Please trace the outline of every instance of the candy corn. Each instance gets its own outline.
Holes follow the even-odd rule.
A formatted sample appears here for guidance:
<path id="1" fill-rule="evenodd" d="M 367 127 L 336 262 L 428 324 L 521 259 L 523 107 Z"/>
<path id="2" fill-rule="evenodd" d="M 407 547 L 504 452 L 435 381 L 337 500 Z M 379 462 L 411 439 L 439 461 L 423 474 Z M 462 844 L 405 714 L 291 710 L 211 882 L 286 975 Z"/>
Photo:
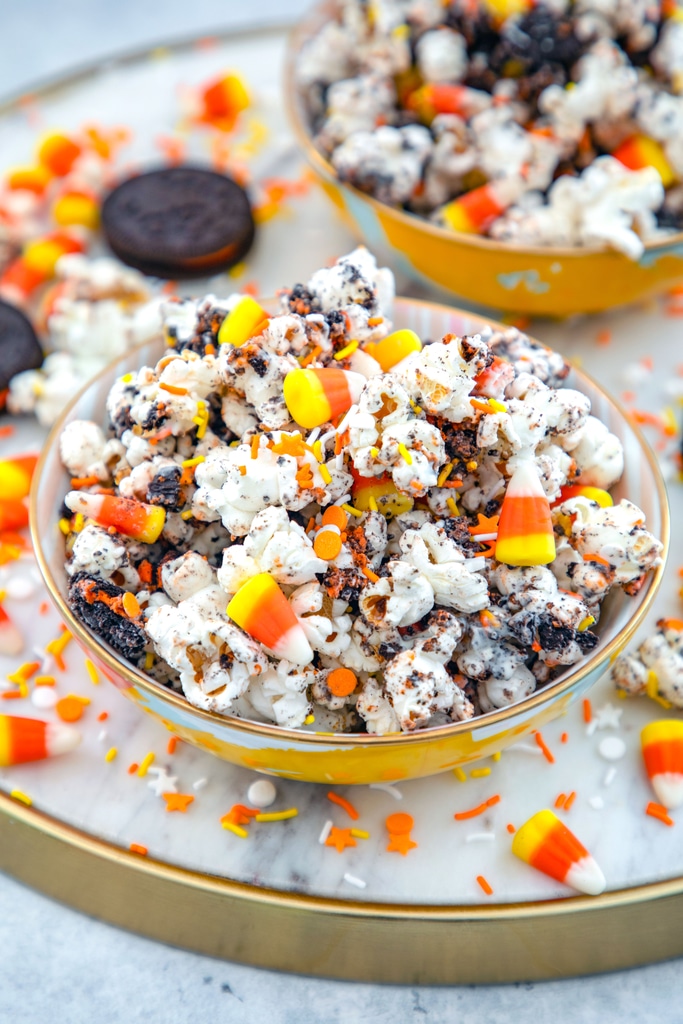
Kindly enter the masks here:
<path id="1" fill-rule="evenodd" d="M 553 503 L 552 508 L 571 498 L 579 497 L 583 497 L 595 502 L 602 507 L 608 507 L 613 505 L 613 500 L 609 492 L 599 488 L 587 486 L 570 485 L 561 488 L 560 495 Z"/>
<path id="2" fill-rule="evenodd" d="M 398 492 L 390 475 L 367 477 L 362 476 L 351 466 L 351 471 L 353 479 L 352 491 L 353 505 L 360 511 L 367 511 L 373 508 L 374 501 L 375 509 L 389 518 L 411 510 L 414 504 L 413 499 Z"/>
<path id="3" fill-rule="evenodd" d="M 501 24 L 512 15 L 520 15 L 525 13 L 531 9 L 534 5 L 533 0 L 483 0 L 482 5 L 487 11 L 497 24 Z"/>
<path id="4" fill-rule="evenodd" d="M 574 835 L 552 811 L 546 809 L 538 812 L 517 830 L 512 841 L 512 852 L 522 860 L 543 873 L 581 892 L 591 895 L 597 895 L 604 891 L 606 883 L 603 873 L 597 863 Z"/>
<path id="5" fill-rule="evenodd" d="M 66 495 L 65 503 L 72 512 L 80 513 L 105 527 L 113 527 L 117 532 L 149 544 L 155 543 L 164 527 L 166 513 L 163 507 L 150 505 L 131 499 L 99 494 L 93 494 L 81 491 L 71 491 Z"/>
<path id="6" fill-rule="evenodd" d="M 42 195 L 45 191 L 52 177 L 47 168 L 39 165 L 34 167 L 20 167 L 10 171 L 6 178 L 7 187 L 12 190 L 20 190 L 31 191 L 38 195 Z"/>
<path id="7" fill-rule="evenodd" d="M 24 640 L 19 630 L 9 617 L 0 603 L 0 654 L 12 656 L 20 653 L 24 646 Z"/>
<path id="8" fill-rule="evenodd" d="M 549 502 L 544 492 L 534 465 L 529 461 L 523 461 L 518 467 L 509 481 L 501 509 L 495 551 L 495 560 L 509 565 L 520 566 L 546 565 L 554 560 L 556 551 Z"/>
<path id="9" fill-rule="evenodd" d="M 38 155 L 39 163 L 50 171 L 54 176 L 61 177 L 66 176 L 72 169 L 75 162 L 81 154 L 81 147 L 67 136 L 56 132 L 45 137 L 39 146 Z"/>
<path id="10" fill-rule="evenodd" d="M 683 721 L 671 719 L 651 722 L 641 730 L 641 741 L 646 770 L 657 798 L 669 810 L 683 805 Z"/>
<path id="11" fill-rule="evenodd" d="M 408 109 L 415 112 L 423 123 L 428 124 L 439 114 L 455 114 L 466 119 L 481 111 L 484 106 L 480 92 L 463 85 L 444 83 L 429 83 L 409 92 L 405 100 L 405 104 Z"/>
<path id="12" fill-rule="evenodd" d="M 677 178 L 660 144 L 650 137 L 638 134 L 630 137 L 610 154 L 630 170 L 640 170 L 647 167 L 653 167 L 659 174 L 665 188 L 669 187 Z"/>
<path id="13" fill-rule="evenodd" d="M 244 294 L 226 316 L 220 327 L 217 338 L 219 344 L 228 344 L 238 347 L 251 338 L 261 333 L 268 323 L 269 317 L 265 310 L 250 296 Z"/>
<path id="14" fill-rule="evenodd" d="M 60 723 L 50 723 L 39 720 L 14 716 L 0 715 L 0 768 L 42 759 L 71 751 L 79 744 L 81 738 L 78 730 Z"/>
<path id="15" fill-rule="evenodd" d="M 493 221 L 497 219 L 512 202 L 517 197 L 517 193 L 512 191 L 511 184 L 515 179 L 506 179 L 500 182 L 491 182 L 471 190 L 445 205 L 439 211 L 441 220 L 453 231 L 471 234 L 483 234 Z"/>
<path id="16" fill-rule="evenodd" d="M 23 528 L 27 526 L 29 521 L 29 513 L 28 508 L 24 501 L 11 499 L 6 501 L 0 498 L 0 533 L 7 531 L 15 531 Z"/>
<path id="17" fill-rule="evenodd" d="M 283 388 L 286 405 L 295 422 L 308 430 L 328 422 L 347 411 L 358 399 L 366 380 L 361 374 L 334 368 L 298 369 L 290 371 L 285 378 Z"/>
<path id="18" fill-rule="evenodd" d="M 22 258 L 28 267 L 38 273 L 43 274 L 45 280 L 54 276 L 56 264 L 63 254 L 81 252 L 85 249 L 83 243 L 71 235 L 63 232 L 56 232 L 27 244 L 24 248 Z"/>
<path id="19" fill-rule="evenodd" d="M 32 477 L 38 457 L 34 455 L 25 455 L 6 460 L 0 460 L 0 502 L 21 500 L 29 495 Z"/>
<path id="20" fill-rule="evenodd" d="M 249 96 L 243 81 L 236 74 L 231 73 L 214 80 L 202 90 L 200 99 L 201 107 L 199 118 L 203 122 L 211 124 L 226 132 L 232 130 L 241 112 L 249 107 Z"/>
<path id="21" fill-rule="evenodd" d="M 53 219 L 58 226 L 67 227 L 77 225 L 93 230 L 99 226 L 99 205 L 95 197 L 85 192 L 72 191 L 64 193 L 55 200 L 51 211 Z"/>
<path id="22" fill-rule="evenodd" d="M 380 341 L 367 343 L 364 350 L 378 362 L 384 372 L 387 372 L 409 355 L 412 351 L 421 351 L 422 343 L 419 337 L 412 330 L 404 329 L 392 333 Z"/>
<path id="23" fill-rule="evenodd" d="M 301 666 L 309 664 L 314 656 L 303 629 L 280 587 L 269 573 L 262 573 L 253 577 L 239 589 L 228 605 L 227 614 L 246 632 L 274 653 L 277 657 Z"/>

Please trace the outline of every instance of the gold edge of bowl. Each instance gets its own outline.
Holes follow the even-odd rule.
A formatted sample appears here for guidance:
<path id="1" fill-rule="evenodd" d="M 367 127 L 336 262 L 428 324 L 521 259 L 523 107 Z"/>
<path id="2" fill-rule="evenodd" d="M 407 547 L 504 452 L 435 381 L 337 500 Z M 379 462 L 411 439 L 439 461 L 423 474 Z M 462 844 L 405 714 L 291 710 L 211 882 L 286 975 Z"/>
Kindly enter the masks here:
<path id="1" fill-rule="evenodd" d="M 283 81 L 284 85 L 283 93 L 284 105 L 291 129 L 308 162 L 319 174 L 341 190 L 345 190 L 380 214 L 406 226 L 440 239 L 454 241 L 464 246 L 525 257 L 545 257 L 551 259 L 580 259 L 585 256 L 598 255 L 619 260 L 628 259 L 624 254 L 596 245 L 582 247 L 540 246 L 520 246 L 441 227 L 423 218 L 381 202 L 371 195 L 340 179 L 333 166 L 315 147 L 302 115 L 302 102 L 296 83 L 295 75 L 296 61 L 303 44 L 311 38 L 314 29 L 320 27 L 322 15 L 334 13 L 339 4 L 325 0 L 310 9 L 307 15 L 290 30 L 285 58 Z M 683 243 L 683 230 L 660 240 L 644 243 L 644 252 L 650 253 Z"/>

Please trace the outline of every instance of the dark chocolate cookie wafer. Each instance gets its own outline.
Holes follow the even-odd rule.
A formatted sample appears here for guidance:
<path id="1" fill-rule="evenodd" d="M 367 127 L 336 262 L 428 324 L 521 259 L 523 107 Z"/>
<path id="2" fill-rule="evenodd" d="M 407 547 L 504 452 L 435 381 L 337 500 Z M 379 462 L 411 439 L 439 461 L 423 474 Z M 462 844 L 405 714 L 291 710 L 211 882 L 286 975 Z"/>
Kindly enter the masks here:
<path id="1" fill-rule="evenodd" d="M 255 226 L 248 198 L 244 190 L 232 179 L 207 169 L 187 166 L 167 168 L 142 174 L 126 181 L 113 190 L 104 202 L 102 213 L 102 225 L 111 249 L 125 263 L 151 275 L 172 279 L 207 276 L 228 268 L 239 262 L 250 248 L 254 238 Z"/>
<path id="2" fill-rule="evenodd" d="M 13 305 L 0 300 L 0 393 L 8 387 L 10 379 L 19 372 L 39 367 L 43 361 L 43 352 L 33 327 L 25 315 Z"/>

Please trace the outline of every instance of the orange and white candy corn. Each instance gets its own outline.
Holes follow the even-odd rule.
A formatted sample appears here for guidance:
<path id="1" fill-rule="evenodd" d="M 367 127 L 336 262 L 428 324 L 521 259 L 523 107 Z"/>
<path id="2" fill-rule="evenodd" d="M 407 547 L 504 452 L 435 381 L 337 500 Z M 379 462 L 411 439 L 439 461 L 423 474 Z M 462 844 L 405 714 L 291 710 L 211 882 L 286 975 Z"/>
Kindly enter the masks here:
<path id="1" fill-rule="evenodd" d="M 166 514 L 164 507 L 150 505 L 130 499 L 100 494 L 93 494 L 81 491 L 70 491 L 65 498 L 66 505 L 72 512 L 81 513 L 86 517 L 94 520 L 101 526 L 114 528 L 117 532 L 148 544 L 154 543 L 158 538 L 164 526 Z"/>
<path id="2" fill-rule="evenodd" d="M 660 175 L 664 187 L 668 188 L 676 179 L 676 175 L 667 158 L 661 145 L 650 137 L 640 134 L 636 134 L 623 142 L 611 155 L 626 167 L 635 171 L 650 167 L 654 168 Z"/>
<path id="3" fill-rule="evenodd" d="M 56 177 L 65 177 L 72 169 L 74 164 L 82 152 L 80 145 L 75 142 L 67 136 L 59 133 L 52 133 L 43 139 L 38 150 L 38 158 L 40 165 L 46 168 Z"/>
<path id="4" fill-rule="evenodd" d="M 51 723 L 40 720 L 14 716 L 0 715 L 0 768 L 22 763 L 39 760 L 71 751 L 79 744 L 81 737 L 77 730 L 61 723 Z"/>
<path id="5" fill-rule="evenodd" d="M 268 573 L 260 573 L 252 578 L 240 588 L 228 604 L 227 615 L 247 633 L 266 647 L 277 657 L 300 666 L 309 665 L 314 655 L 302 627 L 284 594 L 273 577 Z"/>
<path id="6" fill-rule="evenodd" d="M 377 510 L 389 518 L 411 510 L 414 504 L 413 499 L 398 492 L 390 475 L 367 477 L 363 476 L 351 466 L 353 481 L 351 492 L 354 507 L 360 511 Z"/>
<path id="7" fill-rule="evenodd" d="M 422 342 L 416 333 L 408 329 L 403 329 L 394 332 L 378 342 L 370 342 L 364 346 L 364 351 L 377 361 L 383 371 L 387 372 L 413 352 L 419 352 L 422 348 Z"/>
<path id="8" fill-rule="evenodd" d="M 531 566 L 548 564 L 554 560 L 556 552 L 554 535 L 549 503 L 534 465 L 529 461 L 522 461 L 508 483 L 500 514 L 495 552 L 496 561 L 515 566 Z"/>
<path id="9" fill-rule="evenodd" d="M 408 109 L 414 111 L 423 123 L 430 124 L 438 114 L 454 114 L 467 119 L 483 110 L 486 100 L 482 100 L 481 92 L 463 85 L 447 83 L 427 83 L 405 94 L 405 104 Z"/>
<path id="10" fill-rule="evenodd" d="M 81 191 L 69 191 L 60 195 L 53 203 L 51 213 L 56 224 L 62 227 L 79 226 L 94 230 L 98 227 L 100 218 L 99 203 L 94 195 Z"/>
<path id="11" fill-rule="evenodd" d="M 683 721 L 673 719 L 653 721 L 645 726 L 641 732 L 641 745 L 647 773 L 654 791 L 659 801 L 669 810 L 683 805 Z"/>
<path id="12" fill-rule="evenodd" d="M 251 338 L 260 334 L 267 325 L 269 318 L 268 314 L 250 295 L 243 295 L 228 313 L 220 326 L 217 337 L 219 345 L 229 344 L 235 347 L 239 347 Z"/>
<path id="13" fill-rule="evenodd" d="M 360 374 L 336 368 L 324 368 L 320 369 L 296 369 L 289 372 L 285 378 L 283 388 L 285 402 L 290 413 L 295 422 L 306 429 L 311 429 L 328 422 L 343 414 L 356 402 L 367 379 Z"/>
<path id="14" fill-rule="evenodd" d="M 10 618 L 0 603 L 0 654 L 4 655 L 13 656 L 19 654 L 22 650 L 24 646 L 24 640 L 18 628 Z"/>
<path id="15" fill-rule="evenodd" d="M 579 497 L 583 497 L 595 502 L 602 507 L 608 507 L 613 505 L 613 500 L 608 491 L 596 487 L 575 485 L 569 485 L 561 488 L 560 495 L 553 503 L 552 508 L 571 498 Z"/>
<path id="16" fill-rule="evenodd" d="M 457 232 L 472 234 L 481 234 L 518 198 L 522 188 L 517 178 L 512 178 L 487 183 L 464 194 L 440 208 L 439 216 L 446 226 Z"/>
<path id="17" fill-rule="evenodd" d="M 533 815 L 514 835 L 512 842 L 512 852 L 522 860 L 543 873 L 581 892 L 591 895 L 598 895 L 604 891 L 606 883 L 603 873 L 594 859 L 575 836 L 551 810 L 544 809 Z"/>
<path id="18" fill-rule="evenodd" d="M 201 92 L 199 120 L 212 125 L 224 131 L 232 131 L 241 112 L 248 108 L 250 103 L 249 95 L 242 79 L 234 73 L 230 73 L 210 82 Z"/>
<path id="19" fill-rule="evenodd" d="M 37 195 L 43 195 L 52 178 L 50 171 L 44 166 L 39 165 L 14 168 L 9 172 L 5 180 L 7 187 L 12 190 L 21 190 L 33 192 Z"/>

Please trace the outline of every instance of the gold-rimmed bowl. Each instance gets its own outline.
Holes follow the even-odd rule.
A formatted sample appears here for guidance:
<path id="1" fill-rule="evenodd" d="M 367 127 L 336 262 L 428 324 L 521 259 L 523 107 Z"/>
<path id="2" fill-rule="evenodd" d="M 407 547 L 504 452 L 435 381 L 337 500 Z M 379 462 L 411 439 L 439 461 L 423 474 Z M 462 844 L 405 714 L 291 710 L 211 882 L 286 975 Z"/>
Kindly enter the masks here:
<path id="1" fill-rule="evenodd" d="M 355 784 L 404 780 L 442 772 L 497 752 L 561 714 L 598 680 L 631 637 L 649 608 L 661 580 L 662 567 L 649 574 L 641 591 L 631 599 L 620 592 L 609 595 L 603 606 L 599 629 L 599 643 L 589 657 L 572 667 L 557 680 L 521 702 L 472 720 L 413 733 L 382 736 L 320 733 L 291 729 L 202 711 L 125 661 L 78 620 L 66 602 L 67 583 L 63 536 L 58 527 L 59 510 L 70 481 L 59 459 L 59 437 L 65 425 L 77 419 L 93 420 L 105 427 L 105 400 L 114 381 L 123 374 L 156 363 L 165 350 L 162 340 L 144 344 L 108 366 L 74 399 L 51 431 L 36 469 L 31 496 L 31 529 L 37 560 L 51 596 L 72 634 L 103 675 L 141 708 L 162 722 L 173 734 L 220 758 L 264 773 L 311 782 Z M 573 368 L 566 384 L 589 395 L 595 413 L 622 442 L 625 456 L 625 474 L 613 491 L 616 502 L 626 496 L 644 511 L 649 529 L 668 547 L 669 520 L 665 486 L 655 457 L 637 427 L 631 424 L 622 410 L 587 374 Z M 410 328 L 426 339 L 437 339 L 448 333 L 473 334 L 492 321 L 455 308 L 398 297 L 391 317 L 397 328 Z"/>
<path id="2" fill-rule="evenodd" d="M 289 121 L 298 143 L 322 188 L 353 232 L 373 250 L 379 259 L 413 278 L 480 305 L 532 315 L 563 317 L 579 313 L 594 313 L 650 298 L 671 288 L 683 279 L 683 231 L 645 245 L 644 254 L 634 261 L 622 253 L 593 246 L 579 247 L 521 246 L 441 228 L 416 215 L 392 207 L 340 180 L 332 164 L 314 147 L 305 100 L 297 85 L 296 66 L 303 46 L 340 10 L 337 0 L 325 0 L 311 10 L 290 35 L 285 69 L 284 92 Z"/>

